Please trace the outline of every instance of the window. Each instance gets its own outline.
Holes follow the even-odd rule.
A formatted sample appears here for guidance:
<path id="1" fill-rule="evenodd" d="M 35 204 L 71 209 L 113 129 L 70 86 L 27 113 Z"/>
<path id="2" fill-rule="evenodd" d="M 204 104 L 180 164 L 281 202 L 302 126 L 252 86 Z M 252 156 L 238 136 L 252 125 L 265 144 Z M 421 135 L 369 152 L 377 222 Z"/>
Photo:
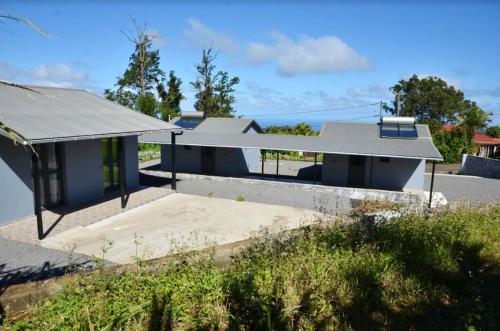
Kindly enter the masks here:
<path id="1" fill-rule="evenodd" d="M 390 158 L 388 157 L 380 157 L 379 160 L 380 163 L 390 163 Z"/>
<path id="2" fill-rule="evenodd" d="M 104 185 L 105 191 L 109 191 L 118 187 L 119 185 L 119 173 L 118 150 L 118 138 L 110 138 L 106 139 L 103 139 L 101 144 L 102 144 L 103 170 L 103 175 Z"/>
<path id="3" fill-rule="evenodd" d="M 410 124 L 388 123 L 381 123 L 380 126 L 380 131 L 381 137 L 386 138 L 399 138 L 414 139 L 418 138 L 418 134 L 416 128 L 414 124 Z"/>
<path id="4" fill-rule="evenodd" d="M 38 159 L 39 179 L 41 204 L 47 208 L 54 207 L 60 205 L 64 202 L 63 190 L 62 159 L 62 143 L 49 143 L 40 145 L 38 149 L 39 156 Z"/>

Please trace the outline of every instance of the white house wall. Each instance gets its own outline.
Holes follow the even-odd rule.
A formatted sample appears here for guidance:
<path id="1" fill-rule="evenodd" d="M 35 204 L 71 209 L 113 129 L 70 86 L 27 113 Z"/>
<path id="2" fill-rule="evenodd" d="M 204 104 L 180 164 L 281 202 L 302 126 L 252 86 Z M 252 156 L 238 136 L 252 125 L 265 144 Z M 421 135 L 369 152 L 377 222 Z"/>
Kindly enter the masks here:
<path id="1" fill-rule="evenodd" d="M 186 149 L 185 146 L 180 145 L 176 145 L 176 169 L 178 172 L 195 173 L 201 173 L 201 147 L 197 146 L 193 146 L 189 149 L 190 148 Z M 165 171 L 171 171 L 171 145 L 161 145 L 161 169 Z"/>
<path id="2" fill-rule="evenodd" d="M 322 183 L 326 185 L 339 186 L 347 186 L 348 171 L 349 163 L 349 156 L 345 155 L 327 154 L 323 154 L 322 177 Z"/>
<path id="3" fill-rule="evenodd" d="M 260 150 L 252 148 L 227 148 L 217 147 L 215 150 L 215 174 L 225 176 L 232 176 L 245 175 L 251 172 L 260 172 Z M 195 173 L 201 173 L 201 147 L 197 146 L 193 146 L 186 148 L 182 145 L 176 145 L 176 169 L 178 172 Z M 162 145 L 161 150 L 161 169 L 167 171 L 171 171 L 171 145 Z"/>
<path id="4" fill-rule="evenodd" d="M 63 162 L 64 171 L 65 201 L 70 206 L 104 197 L 103 166 L 102 147 L 100 139 L 96 140 L 88 140 L 69 142 L 64 143 Z"/>
<path id="5" fill-rule="evenodd" d="M 133 190 L 139 186 L 139 177 L 138 154 L 138 137 L 136 136 L 123 137 L 124 141 L 125 165 L 127 190 Z"/>
<path id="6" fill-rule="evenodd" d="M 405 190 L 409 189 L 422 190 L 424 185 L 425 160 L 417 159 L 391 158 L 389 163 L 380 162 L 380 157 L 366 157 L 365 180 L 364 187 L 395 190 Z M 349 160 L 349 155 L 328 154 L 324 154 L 322 170 L 322 183 L 326 185 L 341 186 L 348 186 Z"/>
<path id="7" fill-rule="evenodd" d="M 31 172 L 31 154 L 29 148 L 19 145 L 15 145 L 10 139 L 0 136 L 0 225 L 8 223 L 8 222 L 34 214 L 34 203 L 32 189 L 33 184 Z"/>
<path id="8" fill-rule="evenodd" d="M 373 172 L 372 186 L 376 188 L 385 189 L 396 189 L 394 190 L 406 189 L 423 190 L 424 184 L 425 160 L 396 158 L 390 158 L 390 163 L 381 163 L 379 157 L 374 157 Z"/>

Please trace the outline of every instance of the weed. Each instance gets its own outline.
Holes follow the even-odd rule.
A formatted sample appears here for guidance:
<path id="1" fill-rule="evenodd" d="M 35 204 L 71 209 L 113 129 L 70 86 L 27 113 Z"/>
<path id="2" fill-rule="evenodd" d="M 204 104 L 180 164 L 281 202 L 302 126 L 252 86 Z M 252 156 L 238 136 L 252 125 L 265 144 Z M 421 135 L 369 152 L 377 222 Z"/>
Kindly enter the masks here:
<path id="1" fill-rule="evenodd" d="M 96 273 L 79 277 L 73 284 L 68 285 L 58 297 L 30 308 L 20 321 L 6 319 L 5 327 L 15 329 L 100 329 L 141 330 L 168 329 L 179 330 L 192 329 L 255 330 L 259 329 L 302 330 L 430 329 L 435 330 L 464 329 L 497 329 L 500 325 L 500 317 L 498 313 L 500 268 L 500 204 L 476 207 L 464 206 L 439 209 L 428 216 L 408 213 L 373 227 L 347 219 L 341 222 L 325 222 L 290 232 L 260 238 L 223 268 L 216 266 L 214 252 L 186 252 L 154 271 L 142 269 L 118 274 Z"/>
<path id="2" fill-rule="evenodd" d="M 244 199 L 243 195 L 239 195 L 235 200 L 235 201 L 240 202 L 241 202 L 245 201 L 245 197 Z"/>

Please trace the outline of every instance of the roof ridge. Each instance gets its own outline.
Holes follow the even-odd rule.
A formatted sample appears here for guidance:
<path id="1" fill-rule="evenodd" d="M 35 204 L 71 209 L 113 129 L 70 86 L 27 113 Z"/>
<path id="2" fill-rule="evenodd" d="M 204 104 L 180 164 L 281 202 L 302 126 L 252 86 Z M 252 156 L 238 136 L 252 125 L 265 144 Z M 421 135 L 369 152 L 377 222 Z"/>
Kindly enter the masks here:
<path id="1" fill-rule="evenodd" d="M 80 91 L 89 93 L 94 94 L 94 93 L 88 91 L 82 88 L 68 87 L 47 86 L 32 84 L 21 84 L 13 83 L 15 84 L 24 87 L 31 88 L 50 89 L 68 90 L 71 91 Z"/>

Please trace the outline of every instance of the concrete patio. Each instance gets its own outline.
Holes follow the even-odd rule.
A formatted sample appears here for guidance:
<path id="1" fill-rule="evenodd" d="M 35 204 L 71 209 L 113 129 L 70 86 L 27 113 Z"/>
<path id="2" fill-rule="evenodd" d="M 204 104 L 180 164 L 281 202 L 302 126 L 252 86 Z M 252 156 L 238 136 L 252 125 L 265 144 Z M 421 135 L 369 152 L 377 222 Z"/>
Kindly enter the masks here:
<path id="1" fill-rule="evenodd" d="M 319 214 L 311 210 L 289 207 L 190 195 L 176 193 L 157 200 L 146 205 L 90 225 L 77 227 L 50 237 L 41 242 L 43 247 L 62 250 L 66 246 L 76 245 L 75 252 L 91 256 L 101 256 L 103 243 L 109 241 L 113 243 L 106 252 L 105 259 L 115 263 L 129 263 L 138 258 L 145 260 L 164 256 L 184 249 L 188 250 L 202 248 L 215 244 L 223 244 L 243 240 L 263 230 L 273 233 L 311 223 L 316 221 Z"/>
<path id="2" fill-rule="evenodd" d="M 120 197 L 115 193 L 107 196 L 103 199 L 72 207 L 63 207 L 52 210 L 43 210 L 43 226 L 46 239 L 52 236 L 76 227 L 86 226 L 110 217 L 135 208 L 173 193 L 173 191 L 165 187 L 149 187 L 140 189 L 131 193 L 128 197 L 127 204 L 124 209 L 121 208 Z M 0 237 L 21 242 L 33 244 L 40 244 L 37 234 L 37 225 L 35 215 L 0 227 Z"/>

